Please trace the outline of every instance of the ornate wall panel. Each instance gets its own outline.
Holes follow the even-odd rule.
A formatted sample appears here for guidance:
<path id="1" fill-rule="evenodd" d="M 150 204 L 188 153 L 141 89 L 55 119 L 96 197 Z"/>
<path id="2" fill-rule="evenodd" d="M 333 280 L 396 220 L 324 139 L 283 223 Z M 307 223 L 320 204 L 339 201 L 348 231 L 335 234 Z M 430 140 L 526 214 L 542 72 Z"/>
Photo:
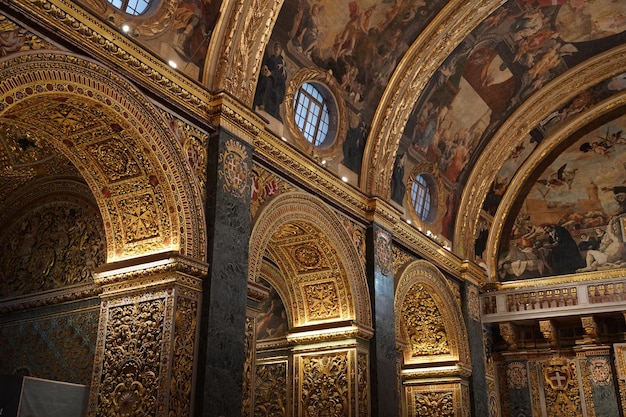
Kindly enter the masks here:
<path id="1" fill-rule="evenodd" d="M 433 416 L 450 417 L 469 417 L 469 393 L 466 385 L 459 383 L 434 383 L 427 385 L 414 385 L 405 387 L 405 395 L 407 399 L 407 417 Z"/>
<path id="2" fill-rule="evenodd" d="M 65 286 L 92 283 L 94 267 L 104 263 L 105 251 L 104 232 L 99 214 L 92 205 L 77 199 L 73 201 L 55 201 L 58 197 L 30 211 L 22 211 L 21 216 L 12 218 L 11 224 L 5 224 L 4 229 L 0 236 L 0 298 L 12 297 L 61 288 Z M 46 198 L 44 191 L 39 189 L 41 198 Z"/>
<path id="3" fill-rule="evenodd" d="M 414 261 L 404 270 L 396 289 L 395 309 L 396 313 L 396 338 L 406 343 L 409 350 L 405 350 L 405 363 L 420 362 L 431 362 L 439 360 L 455 360 L 469 365 L 469 349 L 466 329 L 462 321 L 458 319 L 462 314 L 459 306 L 447 283 L 447 279 L 430 263 L 423 261 Z"/>
<path id="4" fill-rule="evenodd" d="M 294 390 L 295 415 L 303 417 L 310 417 L 322 415 L 330 417 L 369 416 L 369 403 L 366 393 L 359 392 L 362 388 L 368 391 L 367 357 L 364 352 L 358 353 L 356 349 L 349 349 L 305 354 L 299 354 L 294 356 L 297 385 Z"/>
<path id="5" fill-rule="evenodd" d="M 0 344 L 0 373 L 7 375 L 17 374 L 87 385 L 91 382 L 98 324 L 98 310 L 92 301 L 87 307 L 75 304 L 74 308 L 82 307 L 79 311 L 49 314 L 44 316 L 31 314 L 27 321 L 5 321 L 11 318 L 11 314 L 3 314 L 3 322 L 0 326 L 0 340 L 6 341 Z"/>
<path id="6" fill-rule="evenodd" d="M 256 365 L 256 382 L 254 390 L 254 417 L 287 417 L 291 408 L 288 402 L 288 391 L 291 386 L 291 381 L 288 382 L 288 361 L 280 361 L 276 362 L 261 362 Z"/>
<path id="7" fill-rule="evenodd" d="M 179 272 L 167 271 L 167 268 L 185 269 L 196 275 L 204 269 L 200 264 L 186 263 L 181 257 L 178 263 L 170 258 L 166 268 L 142 269 L 140 265 L 126 269 L 138 269 L 136 273 L 99 272 L 96 281 L 105 287 L 100 313 L 100 319 L 88 411 L 90 416 L 145 415 L 164 417 L 172 415 L 181 416 L 191 416 L 193 411 L 192 399 L 195 368 L 193 364 L 197 353 L 198 325 L 200 294 L 200 281 L 192 276 Z"/>

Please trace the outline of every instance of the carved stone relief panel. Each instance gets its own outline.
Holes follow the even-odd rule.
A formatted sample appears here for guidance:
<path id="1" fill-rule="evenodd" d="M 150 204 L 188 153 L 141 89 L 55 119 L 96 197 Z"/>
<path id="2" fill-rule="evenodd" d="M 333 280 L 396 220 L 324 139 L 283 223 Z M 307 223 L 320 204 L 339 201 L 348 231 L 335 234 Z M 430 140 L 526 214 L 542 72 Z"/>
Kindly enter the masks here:
<path id="1" fill-rule="evenodd" d="M 51 202 L 25 213 L 20 217 L 15 219 L 0 235 L 0 298 L 29 294 L 37 292 L 61 288 L 69 285 L 93 282 L 93 269 L 104 262 L 105 250 L 105 242 L 102 221 L 97 211 L 83 202 Z"/>
<path id="2" fill-rule="evenodd" d="M 295 357 L 298 386 L 295 391 L 297 396 L 294 400 L 297 408 L 296 415 L 311 417 L 324 414 L 329 417 L 347 417 L 355 414 L 355 390 L 354 372 L 356 356 L 354 351 L 335 351 L 337 352 L 318 353 Z"/>
<path id="3" fill-rule="evenodd" d="M 254 417 L 287 417 L 289 408 L 288 400 L 287 365 L 287 361 L 278 361 L 280 362 L 259 363 L 256 367 L 256 380 L 254 392 Z"/>
<path id="4" fill-rule="evenodd" d="M 462 384 L 458 383 L 445 383 L 443 384 L 415 385 L 405 387 L 405 393 L 407 400 L 407 413 L 408 417 L 430 416 L 451 417 L 464 417 L 469 410 L 469 397 L 462 399 Z"/>
<path id="5" fill-rule="evenodd" d="M 98 323 L 98 310 L 97 306 L 82 310 L 78 313 L 72 312 L 44 317 L 36 317 L 32 320 L 0 324 L 0 340 L 8 342 L 0 344 L 0 373 L 6 375 L 14 374 L 88 385 L 91 379 Z M 4 319 L 9 318 L 10 314 L 3 314 Z"/>

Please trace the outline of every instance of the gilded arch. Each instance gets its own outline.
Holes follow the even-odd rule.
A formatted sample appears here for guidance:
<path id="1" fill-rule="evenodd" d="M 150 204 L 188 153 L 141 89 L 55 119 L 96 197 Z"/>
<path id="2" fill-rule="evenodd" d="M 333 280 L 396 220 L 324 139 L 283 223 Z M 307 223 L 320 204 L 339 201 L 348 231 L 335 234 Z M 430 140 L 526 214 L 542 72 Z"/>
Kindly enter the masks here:
<path id="1" fill-rule="evenodd" d="M 408 265 L 402 273 L 397 287 L 394 305 L 396 320 L 396 339 L 406 346 L 404 350 L 405 364 L 418 363 L 435 363 L 439 361 L 446 362 L 453 361 L 468 368 L 471 366 L 467 332 L 464 323 L 459 318 L 463 317 L 460 307 L 442 273 L 433 265 L 427 261 L 417 260 Z M 415 323 L 422 333 L 411 339 L 405 317 L 419 315 L 420 323 Z M 420 308 L 429 308 L 428 313 L 420 315 Z M 427 350 L 420 342 L 429 339 Z"/>
<path id="2" fill-rule="evenodd" d="M 166 120 L 136 88 L 113 72 L 88 59 L 58 51 L 43 53 L 20 53 L 0 62 L 0 121 L 28 128 L 46 142 L 50 143 L 76 166 L 87 183 L 96 200 L 103 219 L 107 243 L 107 261 L 111 262 L 141 254 L 170 250 L 198 259 L 205 258 L 205 226 L 199 188 Z"/>
<path id="3" fill-rule="evenodd" d="M 254 281 L 259 277 L 263 266 L 264 257 L 268 256 L 295 276 L 282 286 L 285 305 L 291 304 L 291 323 L 295 326 L 305 325 L 311 322 L 347 320 L 354 320 L 359 325 L 370 328 L 372 324 L 369 295 L 366 283 L 365 271 L 357 251 L 338 217 L 319 199 L 301 192 L 293 192 L 279 195 L 267 205 L 259 215 L 252 231 L 250 242 L 249 280 Z M 318 292 L 325 292 L 338 303 L 338 310 L 324 317 L 314 304 Z"/>

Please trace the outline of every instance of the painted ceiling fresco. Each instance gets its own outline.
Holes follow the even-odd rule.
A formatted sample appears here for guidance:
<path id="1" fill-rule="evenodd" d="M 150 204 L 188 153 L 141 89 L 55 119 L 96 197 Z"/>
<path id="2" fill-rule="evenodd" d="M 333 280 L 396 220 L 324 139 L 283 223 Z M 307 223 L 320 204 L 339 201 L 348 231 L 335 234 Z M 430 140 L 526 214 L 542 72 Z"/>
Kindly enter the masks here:
<path id="1" fill-rule="evenodd" d="M 534 181 L 510 230 L 510 239 L 503 244 L 498 266 L 500 279 L 509 280 L 624 267 L 626 263 L 626 114 L 596 128 L 577 140 L 558 156 Z"/>

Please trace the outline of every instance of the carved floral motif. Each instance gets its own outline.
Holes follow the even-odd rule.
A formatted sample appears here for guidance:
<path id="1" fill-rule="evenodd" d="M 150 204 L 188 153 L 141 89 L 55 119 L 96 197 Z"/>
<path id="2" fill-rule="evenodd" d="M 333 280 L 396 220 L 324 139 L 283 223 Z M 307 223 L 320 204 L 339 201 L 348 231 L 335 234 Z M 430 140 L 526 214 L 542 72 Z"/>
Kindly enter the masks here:
<path id="1" fill-rule="evenodd" d="M 170 382 L 170 390 L 169 417 L 176 417 L 189 416 L 193 414 L 193 410 L 191 410 L 192 388 L 192 383 L 194 363 L 194 349 L 196 345 L 195 337 L 197 324 L 197 301 L 186 298 L 178 297 L 177 306 L 174 319 L 175 328 L 174 343 L 172 351 L 172 370 Z"/>
<path id="2" fill-rule="evenodd" d="M 254 412 L 254 417 L 279 417 L 287 415 L 287 362 L 258 365 L 256 369 L 255 403 Z"/>
<path id="3" fill-rule="evenodd" d="M 165 305 L 163 298 L 110 308 L 106 336 L 104 361 L 99 389 L 98 416 L 114 417 L 121 416 L 157 416 L 158 390 L 158 382 L 161 376 L 161 342 L 163 330 Z"/>
<path id="4" fill-rule="evenodd" d="M 449 354 L 450 350 L 444 320 L 434 299 L 432 298 L 421 284 L 415 284 L 407 294 L 404 300 L 401 312 L 407 334 L 409 340 L 411 356 L 415 357 L 428 355 Z"/>
<path id="5" fill-rule="evenodd" d="M 307 305 L 308 317 L 311 320 L 316 320 L 340 317 L 339 304 L 339 298 L 336 285 L 334 282 L 324 282 L 305 286 L 304 291 Z"/>
<path id="6" fill-rule="evenodd" d="M 345 352 L 343 353 L 328 354 L 315 357 L 303 357 L 301 375 L 302 381 L 301 391 L 302 416 L 311 417 L 323 415 L 329 417 L 349 417 L 349 373 L 348 358 Z"/>
<path id="7" fill-rule="evenodd" d="M 429 393 L 415 393 L 415 416 L 431 416 L 454 417 L 454 410 L 453 393 L 449 392 L 433 392 Z"/>

